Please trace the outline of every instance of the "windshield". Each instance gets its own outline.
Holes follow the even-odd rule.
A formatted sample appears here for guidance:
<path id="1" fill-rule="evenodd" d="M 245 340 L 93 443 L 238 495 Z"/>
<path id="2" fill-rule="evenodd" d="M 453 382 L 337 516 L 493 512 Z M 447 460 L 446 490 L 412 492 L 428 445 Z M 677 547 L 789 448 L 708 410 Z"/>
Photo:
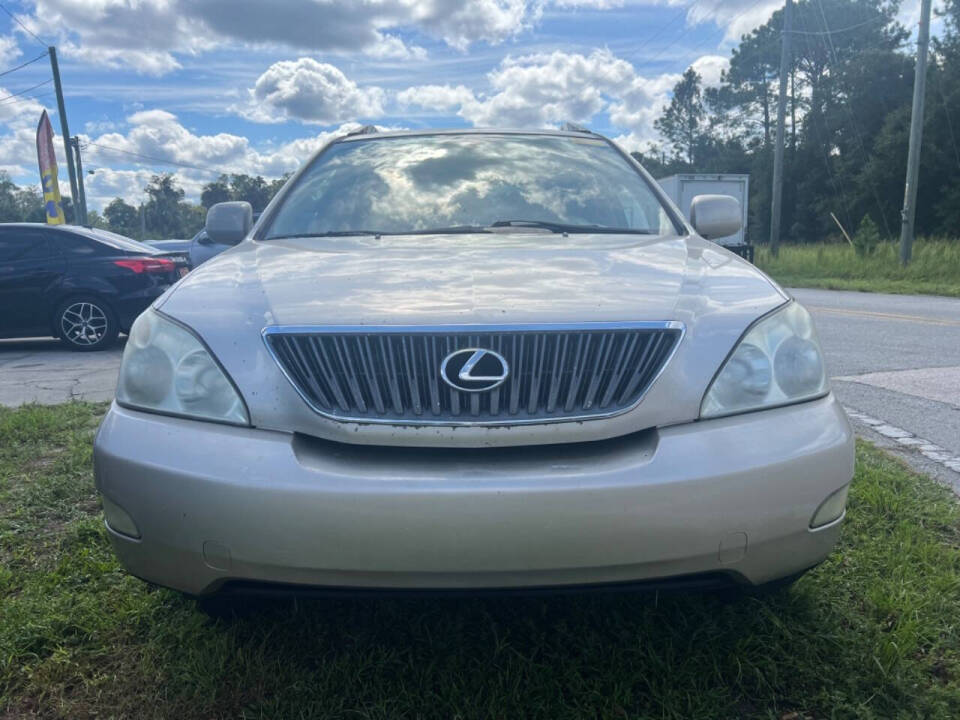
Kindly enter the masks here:
<path id="1" fill-rule="evenodd" d="M 643 234 L 678 234 L 675 225 L 645 180 L 616 149 L 600 138 L 493 134 L 457 134 L 357 140 L 332 144 L 297 180 L 275 214 L 264 235 L 265 239 L 314 235 L 359 234 L 398 234 L 444 232 L 488 232 L 500 227 L 542 228 L 556 232 L 622 231 Z"/>

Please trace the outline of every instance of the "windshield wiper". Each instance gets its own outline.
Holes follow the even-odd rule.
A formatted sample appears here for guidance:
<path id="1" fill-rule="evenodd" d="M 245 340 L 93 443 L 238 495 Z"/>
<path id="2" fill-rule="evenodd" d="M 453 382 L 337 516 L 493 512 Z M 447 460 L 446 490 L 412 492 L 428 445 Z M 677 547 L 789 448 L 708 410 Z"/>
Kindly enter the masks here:
<path id="1" fill-rule="evenodd" d="M 460 225 L 447 227 L 389 232 L 368 230 L 339 230 L 314 233 L 297 233 L 269 236 L 265 240 L 356 236 L 372 236 L 378 238 L 384 235 L 425 235 L 489 233 L 498 228 L 518 227 L 541 228 L 556 233 L 596 233 L 619 234 L 653 234 L 652 231 L 628 228 L 619 228 L 597 225 L 582 225 L 558 223 L 547 221 L 517 219 L 519 220 L 499 220 L 487 226 L 473 225 Z"/>
<path id="2" fill-rule="evenodd" d="M 328 231 L 317 233 L 299 233 L 268 236 L 265 240 L 285 239 L 306 238 L 339 237 L 342 236 L 374 236 L 378 237 L 385 234 L 391 234 L 379 231 L 361 230 L 339 230 L 335 231 Z"/>
<path id="3" fill-rule="evenodd" d="M 402 233 L 409 235 L 444 234 L 490 233 L 490 231 L 487 226 L 469 225 L 458 225 L 448 227 L 432 228 L 421 230 L 412 230 Z"/>
<path id="4" fill-rule="evenodd" d="M 585 225 L 558 223 L 547 221 L 518 219 L 520 220 L 499 220 L 490 224 L 491 228 L 520 227 L 542 228 L 557 233 L 597 233 L 620 234 L 638 234 L 649 235 L 654 233 L 649 230 L 630 228 L 620 228 L 597 225 Z"/>

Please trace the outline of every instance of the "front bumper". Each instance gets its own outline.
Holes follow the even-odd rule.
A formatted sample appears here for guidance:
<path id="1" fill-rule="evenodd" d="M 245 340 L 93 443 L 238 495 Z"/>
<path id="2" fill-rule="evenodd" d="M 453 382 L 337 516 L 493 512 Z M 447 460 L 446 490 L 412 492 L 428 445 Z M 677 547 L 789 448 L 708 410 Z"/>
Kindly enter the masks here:
<path id="1" fill-rule="evenodd" d="M 854 438 L 841 406 L 832 397 L 785 408 L 646 431 L 614 440 L 568 445 L 479 449 L 389 448 L 340 444 L 292 434 L 227 426 L 135 412 L 113 404 L 94 442 L 97 489 L 131 515 L 141 534 L 139 540 L 109 531 L 117 554 L 133 575 L 196 595 L 214 592 L 228 581 L 358 588 L 423 589 L 474 589 L 545 587 L 641 581 L 720 571 L 747 583 L 760 584 L 802 571 L 825 558 L 839 537 L 840 520 L 813 531 L 808 525 L 820 502 L 852 479 Z"/>

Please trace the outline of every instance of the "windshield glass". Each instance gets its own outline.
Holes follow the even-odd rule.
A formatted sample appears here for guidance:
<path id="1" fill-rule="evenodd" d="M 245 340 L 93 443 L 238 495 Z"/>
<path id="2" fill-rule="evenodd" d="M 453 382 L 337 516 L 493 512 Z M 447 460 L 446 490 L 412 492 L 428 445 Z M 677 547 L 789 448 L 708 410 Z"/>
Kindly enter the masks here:
<path id="1" fill-rule="evenodd" d="M 265 239 L 326 234 L 389 234 L 487 231 L 494 226 L 541 227 L 558 232 L 622 231 L 649 234 L 677 234 L 678 230 L 644 179 L 613 147 L 601 139 L 554 136 L 488 134 L 465 134 L 385 138 L 342 142 L 332 145 L 301 175 L 282 202 L 264 235 Z"/>

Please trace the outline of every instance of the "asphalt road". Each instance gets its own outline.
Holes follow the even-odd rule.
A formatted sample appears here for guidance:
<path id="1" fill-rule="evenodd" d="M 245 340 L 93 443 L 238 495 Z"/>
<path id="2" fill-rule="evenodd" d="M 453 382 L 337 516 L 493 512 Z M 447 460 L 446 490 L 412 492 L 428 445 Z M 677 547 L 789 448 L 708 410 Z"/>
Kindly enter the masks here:
<path id="1" fill-rule="evenodd" d="M 949 466 L 960 459 L 960 299 L 803 289 L 792 289 L 793 293 L 814 315 L 835 392 L 848 409 L 861 434 L 907 454 L 912 463 L 960 488 L 960 474 Z M 919 445 L 914 439 L 927 441 L 940 449 L 927 454 L 942 456 L 934 461 L 915 450 Z M 883 421 L 885 434 L 876 432 L 877 425 L 865 423 L 859 416 Z M 898 443 L 897 430 L 905 431 L 914 437 Z"/>
<path id="2" fill-rule="evenodd" d="M 17 406 L 25 403 L 58 404 L 73 399 L 93 401 L 107 401 L 113 398 L 124 339 L 114 347 L 106 351 L 85 353 L 68 351 L 59 341 L 52 339 L 30 339 L 26 340 L 0 340 L 0 405 Z"/>
<path id="3" fill-rule="evenodd" d="M 903 453 L 915 466 L 960 487 L 960 472 L 951 469 L 951 463 L 960 462 L 960 299 L 801 289 L 792 293 L 814 314 L 835 391 L 849 411 L 860 434 Z M 65 350 L 54 340 L 24 341 L 0 341 L 0 404 L 17 405 L 27 402 L 58 403 L 74 398 L 100 401 L 112 398 L 122 346 L 100 353 L 74 353 Z"/>

